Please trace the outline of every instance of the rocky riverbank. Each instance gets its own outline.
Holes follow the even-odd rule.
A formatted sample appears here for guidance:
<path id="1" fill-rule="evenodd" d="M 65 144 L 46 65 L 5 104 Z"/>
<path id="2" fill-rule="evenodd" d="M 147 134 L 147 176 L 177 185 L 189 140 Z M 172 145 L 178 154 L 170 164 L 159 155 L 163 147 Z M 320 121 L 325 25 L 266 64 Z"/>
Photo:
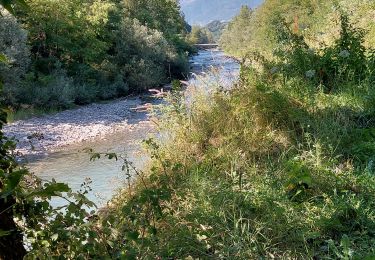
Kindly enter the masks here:
<path id="1" fill-rule="evenodd" d="M 109 135 L 125 131 L 132 131 L 138 127 L 144 127 L 147 125 L 151 125 L 149 109 L 150 105 L 150 96 L 138 96 L 136 97 L 126 98 L 113 101 L 109 103 L 100 103 L 92 104 L 75 109 L 65 111 L 50 115 L 17 121 L 4 127 L 4 131 L 7 136 L 15 138 L 18 142 L 16 151 L 26 156 L 30 155 L 39 156 L 58 151 L 74 144 L 99 140 Z M 153 100 L 152 103 L 157 103 L 157 100 Z"/>
<path id="2" fill-rule="evenodd" d="M 152 128 L 153 123 L 150 119 L 149 109 L 152 105 L 160 103 L 165 93 L 155 90 L 151 90 L 150 94 L 146 94 L 142 96 L 129 97 L 104 103 L 96 103 L 70 110 L 65 111 L 50 115 L 17 121 L 4 127 L 5 134 L 18 140 L 17 151 L 26 157 L 33 156 L 41 156 L 66 149 L 70 146 L 102 140 L 106 137 L 121 132 L 123 135 L 127 131 L 147 131 Z M 211 80 L 224 87 L 226 85 L 232 85 L 233 80 L 237 78 L 239 67 L 238 63 L 232 58 L 227 56 L 218 49 L 202 51 L 198 55 L 191 58 L 191 70 L 198 75 L 206 76 L 206 72 L 216 69 L 216 76 L 211 76 Z M 194 85 L 196 80 L 194 75 L 189 83 Z M 164 89 L 171 89 L 168 85 Z"/>

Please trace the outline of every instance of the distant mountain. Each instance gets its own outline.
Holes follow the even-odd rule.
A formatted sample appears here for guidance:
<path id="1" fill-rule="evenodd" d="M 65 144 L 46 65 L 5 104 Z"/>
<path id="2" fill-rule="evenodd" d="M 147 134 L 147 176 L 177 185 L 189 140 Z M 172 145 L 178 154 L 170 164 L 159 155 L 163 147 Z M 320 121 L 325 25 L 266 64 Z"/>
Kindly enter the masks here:
<path id="1" fill-rule="evenodd" d="M 204 25 L 212 21 L 216 20 L 223 21 L 227 21 L 234 17 L 240 10 L 241 6 L 246 5 L 250 7 L 254 8 L 261 4 L 264 0 L 180 0 L 181 7 L 186 19 L 188 23 L 193 24 L 199 24 Z"/>

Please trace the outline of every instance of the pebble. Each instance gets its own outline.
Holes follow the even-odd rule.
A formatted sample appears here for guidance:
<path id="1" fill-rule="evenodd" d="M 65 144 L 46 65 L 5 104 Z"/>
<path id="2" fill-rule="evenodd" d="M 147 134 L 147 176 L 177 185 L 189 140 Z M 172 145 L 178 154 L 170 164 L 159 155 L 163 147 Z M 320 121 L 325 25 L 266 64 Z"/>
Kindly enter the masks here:
<path id="1" fill-rule="evenodd" d="M 110 103 L 100 104 L 93 104 L 70 110 L 63 111 L 53 115 L 47 115 L 14 122 L 5 126 L 4 131 L 5 135 L 9 137 L 13 137 L 18 140 L 17 151 L 24 155 L 41 155 L 47 152 L 60 150 L 70 145 L 86 141 L 93 141 L 96 139 L 103 139 L 107 135 L 126 130 L 134 131 L 137 127 L 141 127 L 146 123 L 150 123 L 148 111 L 143 111 L 135 112 L 134 109 L 143 105 L 142 100 L 138 97 L 132 98 L 116 100 Z"/>

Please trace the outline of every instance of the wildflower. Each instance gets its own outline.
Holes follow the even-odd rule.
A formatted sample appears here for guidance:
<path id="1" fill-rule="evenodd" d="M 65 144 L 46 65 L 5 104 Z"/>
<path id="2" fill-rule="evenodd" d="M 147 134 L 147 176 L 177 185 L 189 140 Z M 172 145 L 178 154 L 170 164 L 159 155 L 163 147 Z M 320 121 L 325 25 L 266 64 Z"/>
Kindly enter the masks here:
<path id="1" fill-rule="evenodd" d="M 342 50 L 339 54 L 340 57 L 344 58 L 348 58 L 350 56 L 350 52 L 347 50 Z"/>
<path id="2" fill-rule="evenodd" d="M 315 70 L 308 70 L 310 71 L 306 71 L 305 76 L 308 78 L 313 78 L 315 76 L 316 72 Z"/>

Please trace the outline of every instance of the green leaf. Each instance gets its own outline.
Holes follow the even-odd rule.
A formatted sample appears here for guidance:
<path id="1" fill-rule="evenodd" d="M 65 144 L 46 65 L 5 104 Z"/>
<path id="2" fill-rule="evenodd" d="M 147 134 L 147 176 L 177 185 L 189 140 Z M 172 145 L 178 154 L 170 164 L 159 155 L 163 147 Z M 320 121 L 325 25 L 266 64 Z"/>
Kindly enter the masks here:
<path id="1" fill-rule="evenodd" d="M 349 237 L 347 235 L 343 235 L 343 236 L 340 242 L 340 246 L 342 247 L 343 252 L 348 259 L 351 258 L 352 254 L 352 251 L 350 247 L 351 243 Z"/>
<path id="2" fill-rule="evenodd" d="M 300 182 L 308 185 L 309 186 L 313 185 L 312 184 L 312 180 L 311 176 L 310 176 L 307 174 L 304 175 L 300 177 Z"/>
<path id="3" fill-rule="evenodd" d="M 0 62 L 5 63 L 7 62 L 7 58 L 4 54 L 0 53 Z"/>
<path id="4" fill-rule="evenodd" d="M 46 183 L 44 186 L 45 188 L 39 191 L 31 193 L 30 196 L 46 198 L 51 198 L 49 197 L 55 196 L 59 193 L 64 192 L 68 192 L 71 190 L 67 184 L 62 183 L 58 183 L 52 182 L 54 183 Z"/>
<path id="5" fill-rule="evenodd" d="M 110 241 L 107 241 L 107 244 L 112 248 L 114 248 L 114 242 Z"/>
<path id="6" fill-rule="evenodd" d="M 56 233 L 57 234 L 53 234 L 51 237 L 51 240 L 54 241 L 56 241 L 57 240 L 59 235 Z"/>
<path id="7" fill-rule="evenodd" d="M 117 162 L 118 158 L 116 153 L 109 153 L 105 155 L 109 158 L 107 159 L 111 159 L 109 160 L 115 159 Z"/>
<path id="8" fill-rule="evenodd" d="M 0 229 L 0 237 L 4 237 L 10 235 L 11 233 L 11 231 L 5 231 Z"/>
<path id="9" fill-rule="evenodd" d="M 45 240 L 44 240 L 40 243 L 45 247 L 50 247 L 50 245 L 49 241 Z"/>
<path id="10" fill-rule="evenodd" d="M 132 231 L 134 232 L 127 232 L 127 237 L 132 240 L 137 240 L 139 237 L 139 233 L 136 231 Z"/>
<path id="11" fill-rule="evenodd" d="M 0 195 L 1 198 L 5 198 L 11 194 L 12 194 L 19 184 L 23 176 L 27 174 L 28 173 L 26 169 L 20 169 L 22 170 L 15 171 L 10 174 L 5 181 L 5 185 L 4 190 Z"/>
<path id="12" fill-rule="evenodd" d="M 306 236 L 307 239 L 316 239 L 320 237 L 321 235 L 321 233 L 319 232 L 311 232 L 312 233 L 308 233 Z"/>

